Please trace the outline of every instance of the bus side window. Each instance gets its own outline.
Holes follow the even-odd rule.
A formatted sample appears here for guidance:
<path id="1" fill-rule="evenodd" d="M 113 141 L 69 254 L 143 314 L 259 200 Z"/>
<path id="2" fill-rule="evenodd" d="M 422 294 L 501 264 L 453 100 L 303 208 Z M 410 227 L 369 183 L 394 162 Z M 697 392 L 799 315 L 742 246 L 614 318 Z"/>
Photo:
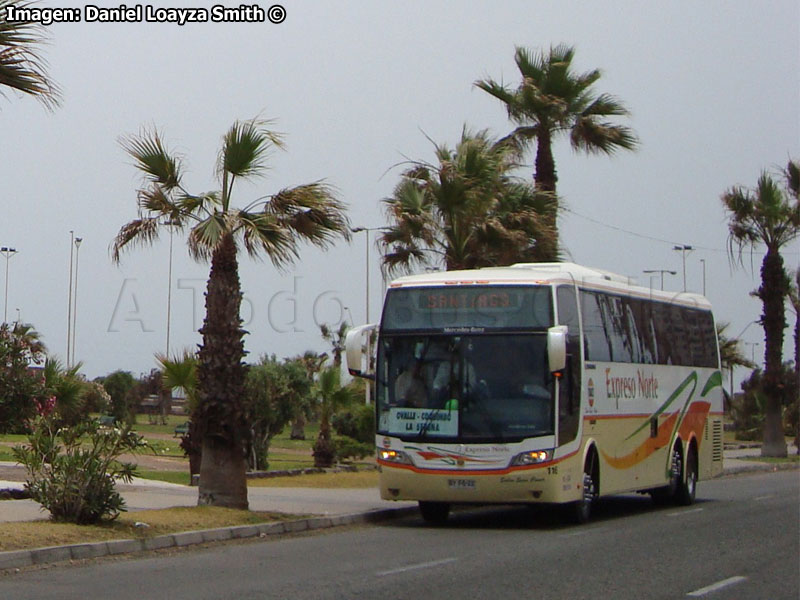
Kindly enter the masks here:
<path id="1" fill-rule="evenodd" d="M 584 350 L 586 360 L 607 362 L 611 360 L 611 348 L 599 302 L 600 298 L 597 293 L 586 291 L 581 291 L 581 302 L 583 321 L 584 341 L 585 345 Z"/>
<path id="2" fill-rule="evenodd" d="M 582 357 L 580 350 L 580 327 L 576 294 L 574 286 L 562 285 L 557 288 L 558 324 L 568 326 L 567 352 L 570 359 L 567 371 L 569 382 L 562 377 L 559 381 L 558 436 L 559 444 L 566 443 L 576 438 L 579 423 L 581 384 L 580 378 Z"/>

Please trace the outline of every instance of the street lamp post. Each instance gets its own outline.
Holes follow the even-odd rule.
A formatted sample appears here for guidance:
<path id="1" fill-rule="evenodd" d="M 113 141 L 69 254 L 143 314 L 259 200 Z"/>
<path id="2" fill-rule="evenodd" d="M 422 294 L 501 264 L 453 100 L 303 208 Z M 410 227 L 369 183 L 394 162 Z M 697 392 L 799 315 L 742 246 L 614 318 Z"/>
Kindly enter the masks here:
<path id="1" fill-rule="evenodd" d="M 70 229 L 70 234 L 71 238 L 70 245 L 69 273 L 68 296 L 68 307 L 67 330 L 66 353 L 66 367 L 70 368 L 71 331 L 72 323 L 72 303 L 73 281 L 74 235 L 74 231 Z"/>
<path id="2" fill-rule="evenodd" d="M 366 252 L 365 283 L 366 287 L 365 294 L 365 301 L 366 323 L 370 323 L 369 294 L 370 283 L 369 276 L 369 268 L 370 264 L 369 259 L 370 237 L 370 232 L 383 229 L 378 227 L 372 228 L 359 226 L 351 229 L 353 233 L 365 232 L 366 241 L 365 248 Z"/>
<path id="3" fill-rule="evenodd" d="M 6 259 L 5 282 L 4 314 L 3 322 L 6 323 L 7 321 L 8 292 L 9 272 L 9 262 L 10 258 L 14 256 L 18 252 L 15 248 L 5 247 L 1 247 L 0 251 Z"/>
<path id="4" fill-rule="evenodd" d="M 662 269 L 649 269 L 642 272 L 649 274 L 660 274 L 661 288 L 662 292 L 664 289 L 664 273 L 668 273 L 671 275 L 675 275 L 676 271 L 672 270 Z"/>
<path id="5" fill-rule="evenodd" d="M 706 263 L 705 259 L 700 259 L 700 261 L 702 265 L 702 279 L 703 287 L 702 285 L 703 296 L 706 296 Z"/>
<path id="6" fill-rule="evenodd" d="M 758 342 L 743 342 L 745 345 L 750 346 L 751 350 L 751 360 L 755 365 L 755 347 L 760 345 L 760 343 Z"/>
<path id="7" fill-rule="evenodd" d="M 73 304 L 72 317 L 73 321 L 72 326 L 72 339 L 71 358 L 74 363 L 75 357 L 76 334 L 77 322 L 77 305 L 78 283 L 79 249 L 83 239 L 77 236 L 74 241 L 75 249 L 75 274 L 74 285 Z"/>
<path id="8" fill-rule="evenodd" d="M 686 252 L 691 252 L 693 249 L 693 247 L 689 245 L 674 245 L 673 250 L 682 252 L 683 272 L 683 291 L 686 292 L 687 291 L 686 282 Z"/>

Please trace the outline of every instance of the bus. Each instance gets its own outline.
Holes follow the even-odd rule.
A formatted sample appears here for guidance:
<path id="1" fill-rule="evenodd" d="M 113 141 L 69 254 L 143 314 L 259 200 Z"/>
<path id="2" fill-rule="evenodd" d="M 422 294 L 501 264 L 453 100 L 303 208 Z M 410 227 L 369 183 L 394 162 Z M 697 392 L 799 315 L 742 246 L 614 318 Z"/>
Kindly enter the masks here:
<path id="1" fill-rule="evenodd" d="M 512 266 L 420 274 L 398 278 L 387 289 L 380 324 L 352 328 L 346 336 L 345 348 L 350 374 L 374 379 L 377 459 L 382 499 L 418 501 L 422 517 L 429 522 L 445 522 L 453 504 L 547 503 L 565 505 L 572 518 L 581 523 L 588 521 L 594 503 L 602 496 L 634 492 L 648 493 L 659 503 L 691 504 L 695 499 L 697 482 L 723 472 L 723 394 L 716 331 L 710 303 L 697 294 L 668 292 L 631 285 L 627 277 L 565 262 L 518 264 Z"/>

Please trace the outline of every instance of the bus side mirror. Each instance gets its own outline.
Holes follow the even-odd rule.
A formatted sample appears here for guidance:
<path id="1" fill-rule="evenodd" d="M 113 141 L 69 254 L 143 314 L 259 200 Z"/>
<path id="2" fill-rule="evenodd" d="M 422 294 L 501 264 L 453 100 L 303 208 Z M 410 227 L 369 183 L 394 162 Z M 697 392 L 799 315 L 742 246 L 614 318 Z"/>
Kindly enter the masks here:
<path id="1" fill-rule="evenodd" d="M 370 342 L 372 337 L 372 333 L 377 326 L 373 324 L 369 324 L 349 329 L 345 336 L 345 350 L 347 365 L 349 373 L 353 376 L 365 378 L 374 378 L 374 374 L 370 373 L 370 363 L 369 358 L 371 354 Z M 365 355 L 366 355 L 366 365 L 363 364 Z M 366 332 L 366 341 L 363 339 Z"/>
<path id="2" fill-rule="evenodd" d="M 564 370 L 566 368 L 567 354 L 567 336 L 568 330 L 567 326 L 555 326 L 548 329 L 547 336 L 547 344 L 548 362 L 550 371 L 554 373 Z"/>

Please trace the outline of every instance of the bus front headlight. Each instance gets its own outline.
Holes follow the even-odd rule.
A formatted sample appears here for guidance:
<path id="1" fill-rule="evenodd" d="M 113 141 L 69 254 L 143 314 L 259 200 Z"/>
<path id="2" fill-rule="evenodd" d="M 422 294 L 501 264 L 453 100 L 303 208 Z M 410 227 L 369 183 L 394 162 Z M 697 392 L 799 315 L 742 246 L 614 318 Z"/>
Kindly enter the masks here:
<path id="1" fill-rule="evenodd" d="M 536 450 L 534 451 L 530 451 L 518 454 L 512 460 L 510 464 L 512 466 L 523 466 L 539 464 L 549 461 L 552 456 L 552 450 Z"/>
<path id="2" fill-rule="evenodd" d="M 379 449 L 377 453 L 378 455 L 378 459 L 387 462 L 399 464 L 412 464 L 411 460 L 405 452 L 397 450 L 387 449 Z"/>

